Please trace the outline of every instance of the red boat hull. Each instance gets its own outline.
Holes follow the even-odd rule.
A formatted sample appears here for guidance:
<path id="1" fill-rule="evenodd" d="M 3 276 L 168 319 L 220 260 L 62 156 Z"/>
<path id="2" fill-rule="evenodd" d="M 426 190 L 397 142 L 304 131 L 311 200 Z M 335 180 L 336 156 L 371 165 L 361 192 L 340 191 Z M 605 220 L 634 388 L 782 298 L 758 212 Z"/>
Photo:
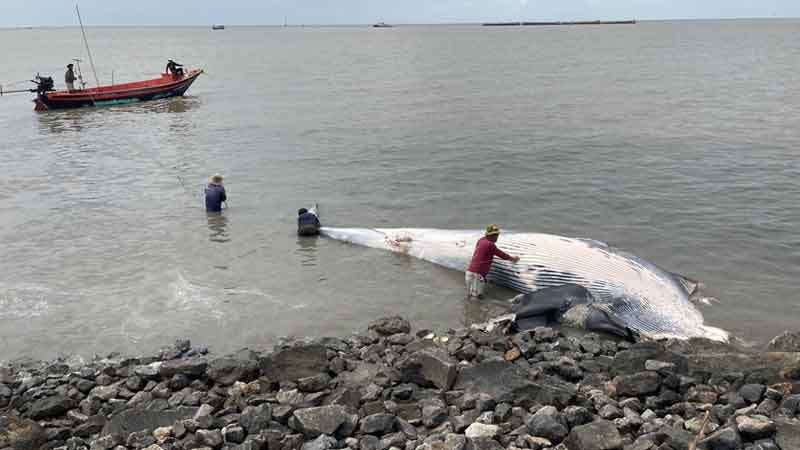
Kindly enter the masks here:
<path id="1" fill-rule="evenodd" d="M 117 105 L 152 100 L 183 95 L 202 72 L 202 70 L 191 70 L 181 77 L 163 73 L 160 78 L 155 79 L 74 91 L 57 91 L 40 94 L 34 101 L 36 105 L 35 110 L 40 111 L 55 109 L 64 109 L 97 106 Z"/>

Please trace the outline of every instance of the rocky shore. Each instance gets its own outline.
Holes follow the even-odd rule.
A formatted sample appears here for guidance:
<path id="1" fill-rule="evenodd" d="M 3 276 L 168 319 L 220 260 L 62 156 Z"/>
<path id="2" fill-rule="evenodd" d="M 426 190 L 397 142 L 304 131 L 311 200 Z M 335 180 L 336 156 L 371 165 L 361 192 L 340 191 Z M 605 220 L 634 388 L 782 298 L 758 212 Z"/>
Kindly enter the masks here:
<path id="1" fill-rule="evenodd" d="M 514 334 L 501 327 L 486 329 L 469 328 L 437 333 L 425 330 L 412 332 L 410 324 L 399 316 L 376 320 L 363 332 L 347 338 L 319 338 L 282 342 L 270 351 L 247 350 L 217 358 L 183 340 L 154 357 L 124 358 L 112 356 L 74 367 L 62 362 L 11 365 L 0 369 L 0 449 L 24 450 L 176 450 L 187 449 L 264 450 L 501 450 L 505 449 L 614 450 L 800 450 L 800 336 L 789 333 L 775 339 L 765 351 L 749 353 L 706 341 L 626 343 L 594 335 L 568 336 L 548 327 Z"/>

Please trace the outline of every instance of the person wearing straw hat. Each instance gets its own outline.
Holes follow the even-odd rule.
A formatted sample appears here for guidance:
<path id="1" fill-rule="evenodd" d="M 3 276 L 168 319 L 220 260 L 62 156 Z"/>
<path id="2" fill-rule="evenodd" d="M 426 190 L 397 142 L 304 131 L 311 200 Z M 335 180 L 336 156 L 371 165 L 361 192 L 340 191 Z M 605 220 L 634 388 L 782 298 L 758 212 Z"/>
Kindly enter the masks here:
<path id="1" fill-rule="evenodd" d="M 496 247 L 496 243 L 501 231 L 497 225 L 492 224 L 486 227 L 485 236 L 478 240 L 471 262 L 465 274 L 465 281 L 469 298 L 482 298 L 487 283 L 486 278 L 491 268 L 494 256 L 517 263 L 520 257 L 509 255 Z"/>
<path id="2" fill-rule="evenodd" d="M 225 189 L 223 185 L 223 176 L 219 174 L 215 174 L 210 178 L 208 186 L 205 189 L 205 197 L 206 211 L 210 213 L 222 213 L 222 205 L 227 199 Z"/>

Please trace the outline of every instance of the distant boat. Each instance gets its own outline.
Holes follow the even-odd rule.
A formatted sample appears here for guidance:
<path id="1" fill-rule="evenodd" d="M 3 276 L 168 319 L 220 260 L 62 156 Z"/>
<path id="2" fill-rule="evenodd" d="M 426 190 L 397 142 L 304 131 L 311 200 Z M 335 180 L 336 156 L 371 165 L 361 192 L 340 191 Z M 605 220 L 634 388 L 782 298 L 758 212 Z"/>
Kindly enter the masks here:
<path id="1" fill-rule="evenodd" d="M 212 25 L 212 30 L 224 30 L 225 28 L 225 26 L 223 25 Z"/>
<path id="2" fill-rule="evenodd" d="M 373 25 L 374 28 L 390 28 L 393 26 L 384 22 L 380 22 Z"/>

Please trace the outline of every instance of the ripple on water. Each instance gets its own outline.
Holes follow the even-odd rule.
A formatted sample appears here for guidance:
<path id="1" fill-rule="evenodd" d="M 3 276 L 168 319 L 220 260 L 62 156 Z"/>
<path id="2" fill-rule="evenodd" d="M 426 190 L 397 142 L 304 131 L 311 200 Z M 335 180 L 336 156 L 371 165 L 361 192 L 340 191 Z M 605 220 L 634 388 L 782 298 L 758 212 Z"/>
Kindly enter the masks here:
<path id="1" fill-rule="evenodd" d="M 46 288 L 37 286 L 11 286 L 0 284 L 0 319 L 10 320 L 13 319 L 30 319 L 46 315 L 50 308 L 47 298 L 51 295 L 50 290 Z"/>

